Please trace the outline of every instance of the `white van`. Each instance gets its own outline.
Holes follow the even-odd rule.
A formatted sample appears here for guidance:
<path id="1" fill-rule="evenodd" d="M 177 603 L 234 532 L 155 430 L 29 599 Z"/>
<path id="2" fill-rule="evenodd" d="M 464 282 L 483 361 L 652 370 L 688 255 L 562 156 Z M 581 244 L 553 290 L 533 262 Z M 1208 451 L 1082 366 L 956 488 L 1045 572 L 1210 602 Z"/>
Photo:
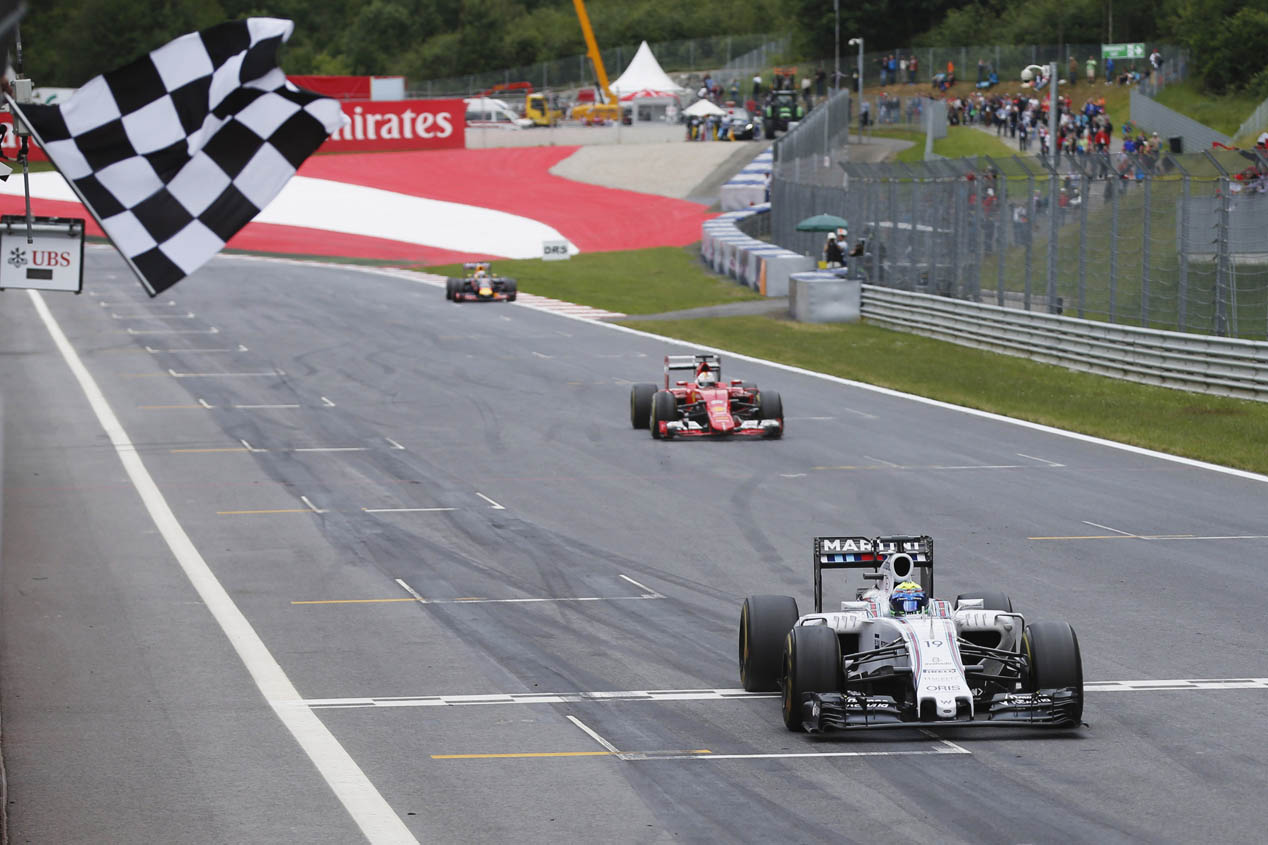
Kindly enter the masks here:
<path id="1" fill-rule="evenodd" d="M 469 98 L 464 100 L 466 107 L 466 125 L 471 127 L 490 128 L 520 129 L 534 126 L 531 119 L 519 116 L 505 101 L 489 98 Z"/>

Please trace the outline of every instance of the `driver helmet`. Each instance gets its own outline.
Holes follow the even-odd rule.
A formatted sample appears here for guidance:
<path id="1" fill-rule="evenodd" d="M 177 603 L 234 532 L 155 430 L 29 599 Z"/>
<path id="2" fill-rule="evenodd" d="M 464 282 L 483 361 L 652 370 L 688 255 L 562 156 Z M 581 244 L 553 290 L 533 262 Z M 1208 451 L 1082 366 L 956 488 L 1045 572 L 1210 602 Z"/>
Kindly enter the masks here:
<path id="1" fill-rule="evenodd" d="M 717 384 L 717 377 L 712 371 L 706 368 L 701 371 L 697 377 L 697 386 L 702 388 L 713 387 Z"/>
<path id="2" fill-rule="evenodd" d="M 904 615 L 923 612 L 927 604 L 927 598 L 922 588 L 918 583 L 911 581 L 904 581 L 896 586 L 891 593 L 890 598 L 891 609 L 895 615 Z"/>

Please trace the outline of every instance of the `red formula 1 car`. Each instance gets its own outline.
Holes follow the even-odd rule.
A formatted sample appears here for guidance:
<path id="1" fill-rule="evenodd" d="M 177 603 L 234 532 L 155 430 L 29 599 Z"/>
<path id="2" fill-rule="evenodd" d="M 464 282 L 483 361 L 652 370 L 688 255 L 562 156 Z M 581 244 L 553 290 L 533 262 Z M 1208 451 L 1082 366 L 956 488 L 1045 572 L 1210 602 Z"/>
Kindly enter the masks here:
<path id="1" fill-rule="evenodd" d="M 712 354 L 665 356 L 664 389 L 650 383 L 634 384 L 631 393 L 631 422 L 634 429 L 647 428 L 655 439 L 671 439 L 676 436 L 691 437 L 716 437 L 745 436 L 779 438 L 783 432 L 783 411 L 781 397 L 776 391 L 758 389 L 756 385 L 740 380 L 722 381 L 720 356 Z M 670 371 L 692 371 L 695 380 L 671 380 Z"/>
<path id="2" fill-rule="evenodd" d="M 454 302 L 477 301 L 515 301 L 517 297 L 517 283 L 515 279 L 493 275 L 489 261 L 464 263 L 464 277 L 449 277 L 446 281 L 446 298 Z"/>

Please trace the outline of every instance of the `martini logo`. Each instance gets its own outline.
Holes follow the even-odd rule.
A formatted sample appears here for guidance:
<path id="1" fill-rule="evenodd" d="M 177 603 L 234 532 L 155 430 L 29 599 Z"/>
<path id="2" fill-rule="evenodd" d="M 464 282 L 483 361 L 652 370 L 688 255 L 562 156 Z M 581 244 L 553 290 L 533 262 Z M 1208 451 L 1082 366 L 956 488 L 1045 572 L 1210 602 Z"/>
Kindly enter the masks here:
<path id="1" fill-rule="evenodd" d="M 841 538 L 837 539 L 823 539 L 821 546 L 821 552 L 859 552 L 872 551 L 872 542 L 863 538 Z"/>
<path id="2" fill-rule="evenodd" d="M 7 259 L 7 263 L 17 268 L 23 267 L 28 263 L 25 252 L 19 248 L 14 248 Z"/>

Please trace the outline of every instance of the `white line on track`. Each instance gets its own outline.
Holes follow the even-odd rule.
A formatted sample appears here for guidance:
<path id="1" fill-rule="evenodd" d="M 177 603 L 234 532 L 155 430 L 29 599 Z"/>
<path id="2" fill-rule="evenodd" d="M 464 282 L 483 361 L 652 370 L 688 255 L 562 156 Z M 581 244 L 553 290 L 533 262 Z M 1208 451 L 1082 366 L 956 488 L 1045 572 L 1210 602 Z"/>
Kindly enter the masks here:
<path id="1" fill-rule="evenodd" d="M 317 508 L 308 498 L 306 495 L 301 495 L 299 498 L 311 511 L 317 514 L 323 514 L 327 512 L 326 510 Z"/>
<path id="2" fill-rule="evenodd" d="M 246 346 L 239 343 L 237 347 L 229 348 L 184 348 L 178 349 L 174 348 L 162 349 L 154 348 L 148 345 L 144 348 L 149 354 L 168 353 L 176 354 L 191 353 L 201 353 L 199 354 L 216 353 L 245 352 L 250 350 Z"/>
<path id="3" fill-rule="evenodd" d="M 298 404 L 234 404 L 229 407 L 241 410 L 266 409 L 297 409 L 302 406 Z"/>
<path id="4" fill-rule="evenodd" d="M 320 399 L 323 404 L 327 407 L 336 407 L 335 403 L 324 396 L 321 396 Z"/>
<path id="5" fill-rule="evenodd" d="M 125 331 L 131 335 L 194 335 L 219 334 L 220 330 L 213 326 L 205 330 L 156 329 L 152 330 L 140 330 L 129 327 Z"/>
<path id="6" fill-rule="evenodd" d="M 1128 537 L 1135 537 L 1139 535 L 1117 529 L 1101 524 L 1090 521 L 1082 520 L 1083 523 L 1094 527 L 1113 532 Z"/>
<path id="7" fill-rule="evenodd" d="M 197 401 L 199 405 L 206 409 L 213 409 L 214 406 L 210 405 L 206 400 L 200 397 Z"/>
<path id="8" fill-rule="evenodd" d="M 1065 465 L 1051 460 L 1022 453 L 1017 453 L 1018 456 L 1046 464 L 1051 467 L 1057 468 L 1064 467 Z"/>
<path id="9" fill-rule="evenodd" d="M 631 584 L 644 591 L 644 594 L 649 597 L 664 598 L 664 596 L 652 589 L 628 576 L 623 574 L 619 574 L 619 577 Z"/>
<path id="10" fill-rule="evenodd" d="M 168 373 L 175 378 L 223 377 L 276 377 L 286 375 L 284 371 L 275 369 L 267 372 L 217 372 L 195 373 L 181 373 L 169 368 Z"/>
<path id="11" fill-rule="evenodd" d="M 752 701 L 778 698 L 780 693 L 751 693 L 741 689 L 695 689 L 691 690 L 632 690 L 553 693 L 509 693 L 310 699 L 294 702 L 278 701 L 279 706 L 293 704 L 316 708 L 418 707 L 526 704 L 545 704 L 640 701 L 646 702 L 707 701 Z M 1236 678 L 1232 679 L 1132 680 L 1085 681 L 1085 692 L 1138 692 L 1248 690 L 1268 690 L 1268 678 Z M 422 602 L 431 603 L 420 597 L 398 579 L 398 583 Z"/>
<path id="12" fill-rule="evenodd" d="M 490 504 L 491 509 L 505 510 L 504 506 L 499 504 L 484 494 L 477 491 L 475 494 Z"/>
<path id="13" fill-rule="evenodd" d="M 455 507 L 419 507 L 417 508 L 405 507 L 399 508 L 361 508 L 362 511 L 368 513 L 408 513 L 431 512 L 449 512 L 459 510 Z"/>
<path id="14" fill-rule="evenodd" d="M 37 312 L 100 422 L 151 518 L 181 568 L 239 656 L 263 696 L 326 781 L 370 843 L 417 843 L 416 839 L 347 752 L 311 709 L 301 704 L 299 693 L 240 609 L 234 603 L 177 520 L 101 390 L 75 351 L 38 291 L 30 290 L 28 294 Z M 277 705 L 286 700 L 289 706 Z"/>
<path id="15" fill-rule="evenodd" d="M 304 447 L 302 448 L 296 448 L 289 450 L 295 452 L 357 452 L 368 451 L 368 447 Z"/>
<path id="16" fill-rule="evenodd" d="M 898 468 L 902 465 L 874 457 L 869 455 L 863 455 L 862 457 L 877 464 L 894 468 Z"/>
<path id="17" fill-rule="evenodd" d="M 130 314 L 111 314 L 112 319 L 192 319 L 196 317 L 192 311 L 185 314 L 156 314 L 152 313 Z"/>
<path id="18" fill-rule="evenodd" d="M 611 743 L 581 721 L 576 717 L 570 714 L 566 714 L 566 718 L 608 751 L 619 758 L 623 758 L 622 753 Z"/>
<path id="19" fill-rule="evenodd" d="M 405 447 L 393 439 L 386 437 L 384 439 L 391 445 L 393 449 L 398 450 L 405 450 Z"/>

